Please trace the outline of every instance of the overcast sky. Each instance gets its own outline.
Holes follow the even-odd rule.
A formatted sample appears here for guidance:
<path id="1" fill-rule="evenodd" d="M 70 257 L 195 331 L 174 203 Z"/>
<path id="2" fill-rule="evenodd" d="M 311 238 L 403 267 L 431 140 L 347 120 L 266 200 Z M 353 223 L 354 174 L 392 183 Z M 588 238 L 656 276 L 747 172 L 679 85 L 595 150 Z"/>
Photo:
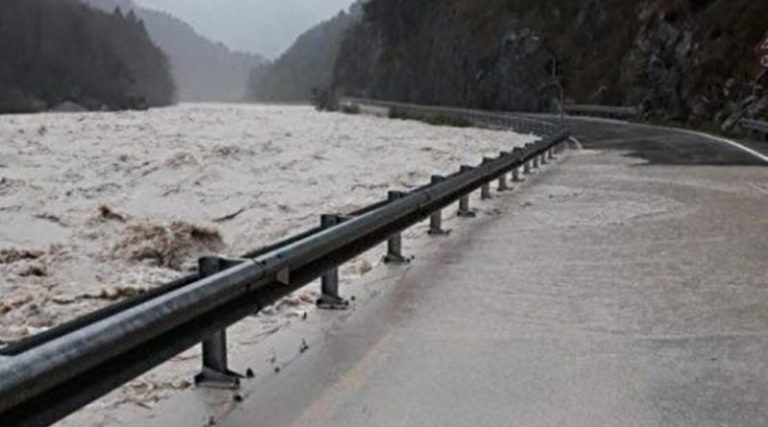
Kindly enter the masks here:
<path id="1" fill-rule="evenodd" d="M 138 4 L 152 8 L 166 11 L 188 22 L 201 34 L 216 41 L 222 42 L 233 49 L 254 52 L 272 58 L 277 56 L 290 46 L 297 36 L 316 24 L 334 15 L 351 4 L 354 0 L 133 0 Z"/>

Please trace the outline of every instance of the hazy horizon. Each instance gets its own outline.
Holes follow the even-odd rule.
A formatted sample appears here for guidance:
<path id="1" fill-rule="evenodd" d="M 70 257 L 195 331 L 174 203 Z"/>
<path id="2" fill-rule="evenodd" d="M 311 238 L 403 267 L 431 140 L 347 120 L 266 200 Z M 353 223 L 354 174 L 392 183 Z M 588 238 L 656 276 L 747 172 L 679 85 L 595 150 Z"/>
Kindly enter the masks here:
<path id="1" fill-rule="evenodd" d="M 133 0 L 142 6 L 168 12 L 192 25 L 199 33 L 215 41 L 224 43 L 231 49 L 259 54 L 271 59 L 275 58 L 290 46 L 296 38 L 309 28 L 349 7 L 355 0 Z"/>

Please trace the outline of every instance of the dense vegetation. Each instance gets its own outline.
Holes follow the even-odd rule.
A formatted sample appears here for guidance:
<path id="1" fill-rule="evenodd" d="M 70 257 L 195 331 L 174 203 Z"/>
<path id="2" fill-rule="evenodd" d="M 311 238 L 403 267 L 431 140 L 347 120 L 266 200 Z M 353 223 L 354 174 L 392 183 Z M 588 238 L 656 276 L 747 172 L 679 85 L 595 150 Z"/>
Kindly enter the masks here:
<path id="1" fill-rule="evenodd" d="M 133 11 L 144 23 L 151 39 L 168 57 L 177 89 L 178 98 L 182 101 L 240 101 L 245 100 L 251 69 L 265 62 L 262 56 L 232 51 L 221 43 L 216 43 L 200 35 L 188 24 L 167 13 L 140 7 L 131 0 L 79 0 L 85 3 L 102 10 L 110 12 L 119 7 L 124 11 Z"/>
<path id="2" fill-rule="evenodd" d="M 254 69 L 251 78 L 249 98 L 253 100 L 273 102 L 297 102 L 310 100 L 313 89 L 328 88 L 332 83 L 333 71 L 343 37 L 348 29 L 361 18 L 361 9 L 353 7 L 350 13 L 341 12 L 335 17 L 314 27 L 299 37 L 293 45 L 280 57 L 274 62 Z"/>
<path id="3" fill-rule="evenodd" d="M 370 0 L 365 7 L 365 20 L 351 29 L 341 48 L 335 74 L 335 87 L 344 94 L 426 103 L 460 105 L 494 109 L 527 110 L 552 108 L 557 83 L 565 87 L 566 97 L 570 102 L 641 106 L 647 117 L 698 122 L 714 122 L 727 128 L 739 116 L 767 117 L 768 99 L 760 90 L 768 76 L 761 74 L 753 49 L 767 29 L 768 2 L 746 0 L 511 0 Z"/>
<path id="4" fill-rule="evenodd" d="M 174 101 L 174 85 L 164 53 L 152 43 L 142 22 L 132 13 L 124 14 L 118 10 L 112 13 L 98 12 L 74 0 L 2 0 L 0 4 L 0 112 L 22 112 L 43 110 L 69 100 L 91 109 L 127 109 L 166 105 Z"/>

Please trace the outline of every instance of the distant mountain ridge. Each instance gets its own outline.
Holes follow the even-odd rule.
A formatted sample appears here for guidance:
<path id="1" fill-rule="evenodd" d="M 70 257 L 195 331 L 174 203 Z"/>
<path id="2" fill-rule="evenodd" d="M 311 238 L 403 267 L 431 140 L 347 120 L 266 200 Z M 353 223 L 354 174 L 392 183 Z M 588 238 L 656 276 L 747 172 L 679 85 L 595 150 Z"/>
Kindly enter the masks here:
<path id="1" fill-rule="evenodd" d="M 362 19 L 362 1 L 350 6 L 349 12 L 342 11 L 334 17 L 313 27 L 300 36 L 290 48 L 275 61 L 256 68 L 252 73 L 249 91 L 249 99 L 257 101 L 276 102 L 296 102 L 309 101 L 314 88 L 329 88 L 332 83 L 335 64 L 342 41 L 347 31 Z"/>
<path id="2" fill-rule="evenodd" d="M 250 72 L 254 68 L 266 62 L 262 56 L 232 51 L 222 44 L 214 42 L 200 35 L 187 23 L 167 13 L 144 8 L 129 0 L 79 0 L 98 9 L 111 12 L 118 7 L 125 12 L 132 10 L 144 23 L 153 42 L 165 52 L 169 59 L 177 88 L 178 98 L 182 101 L 243 101 L 246 97 Z"/>

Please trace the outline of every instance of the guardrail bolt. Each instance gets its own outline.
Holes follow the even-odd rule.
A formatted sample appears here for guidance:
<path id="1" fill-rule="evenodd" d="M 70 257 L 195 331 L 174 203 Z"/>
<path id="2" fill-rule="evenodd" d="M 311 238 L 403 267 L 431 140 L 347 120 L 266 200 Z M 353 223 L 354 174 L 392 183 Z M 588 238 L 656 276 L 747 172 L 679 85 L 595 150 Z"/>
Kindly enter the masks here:
<path id="1" fill-rule="evenodd" d="M 397 233 L 388 239 L 387 250 L 387 254 L 384 256 L 383 261 L 388 264 L 403 264 L 408 263 L 411 261 L 402 254 L 402 237 L 401 233 Z M 388 194 L 388 200 L 391 202 L 395 201 L 407 195 L 403 192 L 391 191 Z"/>
<path id="2" fill-rule="evenodd" d="M 227 358 L 226 328 L 216 332 L 202 342 L 202 371 L 193 378 L 197 387 L 224 389 L 235 389 L 239 388 L 242 375 L 229 370 Z M 200 277 L 205 278 L 214 275 L 231 266 L 231 261 L 215 256 L 200 258 L 198 264 Z"/>
<path id="3" fill-rule="evenodd" d="M 338 288 L 339 280 L 338 267 L 335 267 L 321 276 L 321 296 L 317 301 L 317 305 L 319 309 L 340 310 L 347 309 L 350 302 L 340 297 Z M 333 227 L 340 223 L 341 217 L 336 214 L 327 214 L 321 216 L 321 227 L 325 229 Z"/>

